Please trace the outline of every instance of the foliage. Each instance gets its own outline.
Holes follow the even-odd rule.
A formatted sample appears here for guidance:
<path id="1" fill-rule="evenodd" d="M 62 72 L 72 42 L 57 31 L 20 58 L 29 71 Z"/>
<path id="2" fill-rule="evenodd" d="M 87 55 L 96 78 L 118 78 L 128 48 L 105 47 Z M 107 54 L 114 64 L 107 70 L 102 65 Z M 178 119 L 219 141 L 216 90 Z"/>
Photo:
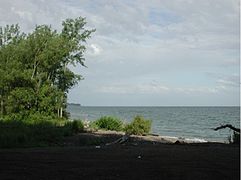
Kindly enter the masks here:
<path id="1" fill-rule="evenodd" d="M 103 116 L 105 117 L 102 117 L 94 122 L 94 124 L 95 124 L 97 128 L 102 129 L 110 130 L 121 131 L 123 129 L 123 125 L 122 121 L 115 117 L 107 116 Z"/>
<path id="2" fill-rule="evenodd" d="M 50 117 L 46 117 L 42 119 L 39 116 L 37 120 L 30 121 L 30 120 L 25 121 L 21 120 L 0 120 L 0 148 L 22 147 L 45 146 L 61 145 L 61 141 L 65 136 L 69 136 L 83 131 L 83 124 L 81 124 L 81 121 L 70 121 L 62 119 L 50 119 Z"/>
<path id="3" fill-rule="evenodd" d="M 69 126 L 72 131 L 72 132 L 76 133 L 85 131 L 84 130 L 84 126 L 82 121 L 78 120 L 74 120 L 74 121 L 66 123 L 65 126 Z"/>
<path id="4" fill-rule="evenodd" d="M 0 111 L 0 117 L 13 114 L 25 118 L 29 115 L 35 113 L 46 114 L 50 116 L 60 117 L 67 116 L 66 107 L 67 93 L 81 78 L 81 76 L 71 71 L 68 67 L 69 64 L 75 65 L 79 64 L 84 66 L 84 60 L 85 43 L 86 41 L 94 30 L 89 30 L 85 29 L 86 22 L 84 18 L 80 17 L 75 19 L 67 19 L 62 24 L 62 31 L 59 32 L 51 28 L 51 26 L 43 25 L 36 26 L 35 30 L 28 34 L 21 33 L 19 25 L 13 25 L 4 27 L 0 27 Z"/>
<path id="5" fill-rule="evenodd" d="M 127 124 L 125 128 L 125 132 L 128 134 L 140 135 L 144 135 L 149 133 L 151 129 L 151 120 L 145 120 L 144 118 L 140 116 L 136 116 L 133 121 L 129 124 Z"/>
<path id="6" fill-rule="evenodd" d="M 96 121 L 91 121 L 93 122 L 90 122 L 89 126 L 89 130 L 94 131 L 98 131 L 96 130 L 101 129 L 97 126 Z"/>

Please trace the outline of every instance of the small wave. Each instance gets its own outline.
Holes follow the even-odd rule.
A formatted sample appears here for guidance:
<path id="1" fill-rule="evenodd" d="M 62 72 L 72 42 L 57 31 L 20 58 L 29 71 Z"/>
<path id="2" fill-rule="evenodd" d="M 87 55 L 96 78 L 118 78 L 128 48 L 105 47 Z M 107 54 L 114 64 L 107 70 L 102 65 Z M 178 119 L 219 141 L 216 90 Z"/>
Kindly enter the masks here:
<path id="1" fill-rule="evenodd" d="M 202 143 L 209 142 L 207 140 L 198 138 L 184 138 L 184 140 L 193 142 Z"/>
<path id="2" fill-rule="evenodd" d="M 199 138 L 194 138 L 196 137 L 192 138 L 179 137 L 171 136 L 161 136 L 164 138 L 175 140 L 180 140 L 185 141 L 191 143 L 204 143 L 209 142 L 207 140 Z"/>

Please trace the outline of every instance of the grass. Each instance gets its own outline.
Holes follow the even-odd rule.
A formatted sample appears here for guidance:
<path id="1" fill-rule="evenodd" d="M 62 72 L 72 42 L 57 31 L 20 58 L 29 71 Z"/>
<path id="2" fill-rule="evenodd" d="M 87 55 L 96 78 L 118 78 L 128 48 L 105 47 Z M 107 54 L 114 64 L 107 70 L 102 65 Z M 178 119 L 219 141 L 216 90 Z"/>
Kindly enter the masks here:
<path id="1" fill-rule="evenodd" d="M 49 121 L 45 120 L 34 121 L 12 120 L 0 120 L 0 148 L 26 147 L 43 146 L 49 146 L 58 145 L 64 137 L 73 135 L 74 134 L 83 131 L 83 125 L 81 121 L 70 121 L 61 119 L 61 120 L 52 119 L 52 121 Z"/>

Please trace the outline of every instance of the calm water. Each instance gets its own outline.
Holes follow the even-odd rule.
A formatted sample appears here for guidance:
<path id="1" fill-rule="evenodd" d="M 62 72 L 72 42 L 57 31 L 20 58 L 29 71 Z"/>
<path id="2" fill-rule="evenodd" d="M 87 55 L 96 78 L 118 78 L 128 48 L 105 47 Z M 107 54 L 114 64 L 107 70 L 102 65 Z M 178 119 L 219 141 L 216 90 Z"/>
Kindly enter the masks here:
<path id="1" fill-rule="evenodd" d="M 146 118 L 152 120 L 152 132 L 158 134 L 165 136 L 170 136 L 190 138 L 195 138 L 207 140 L 212 141 L 227 141 L 227 137 L 230 135 L 231 131 L 227 129 L 223 130 L 215 131 L 211 129 L 216 127 L 222 124 L 229 123 L 237 127 L 240 127 L 240 107 L 85 107 L 73 105 L 69 105 L 68 110 L 70 113 L 72 119 L 95 120 L 102 116 L 107 116 L 105 115 L 120 117 L 124 122 L 129 122 L 137 115 L 141 115 Z"/>

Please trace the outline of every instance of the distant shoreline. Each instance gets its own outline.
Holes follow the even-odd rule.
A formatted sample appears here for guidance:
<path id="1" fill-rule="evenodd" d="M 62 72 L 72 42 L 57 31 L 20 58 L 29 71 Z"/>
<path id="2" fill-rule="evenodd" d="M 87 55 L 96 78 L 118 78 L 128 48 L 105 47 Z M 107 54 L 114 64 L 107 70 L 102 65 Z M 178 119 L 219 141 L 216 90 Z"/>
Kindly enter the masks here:
<path id="1" fill-rule="evenodd" d="M 83 106 L 81 104 L 75 103 L 67 103 L 67 105 L 79 106 Z"/>
<path id="2" fill-rule="evenodd" d="M 230 107 L 240 108 L 240 106 L 211 106 L 213 105 L 207 106 L 167 106 L 169 105 L 165 106 L 144 106 L 146 105 L 142 106 L 128 106 L 130 105 L 124 106 L 109 106 L 111 105 L 104 106 L 100 105 L 102 106 L 94 106 L 90 105 L 90 106 L 83 105 L 76 103 L 67 103 L 67 105 L 77 106 L 86 107 L 101 107 L 99 108 L 103 107 L 107 108 L 116 107 L 118 108 L 121 107 L 119 108 L 123 107 L 127 107 L 131 108 L 134 107 L 143 108 L 141 107 L 146 108 L 161 107 L 166 108 L 164 107 L 173 108 L 171 107 L 176 108 L 183 108 L 181 107 L 189 108 L 187 107 L 196 108 L 194 107 L 200 108 L 198 107 L 205 108 L 211 108 L 209 107 L 213 108 L 217 107 L 218 108 L 223 107 L 232 108 Z"/>

